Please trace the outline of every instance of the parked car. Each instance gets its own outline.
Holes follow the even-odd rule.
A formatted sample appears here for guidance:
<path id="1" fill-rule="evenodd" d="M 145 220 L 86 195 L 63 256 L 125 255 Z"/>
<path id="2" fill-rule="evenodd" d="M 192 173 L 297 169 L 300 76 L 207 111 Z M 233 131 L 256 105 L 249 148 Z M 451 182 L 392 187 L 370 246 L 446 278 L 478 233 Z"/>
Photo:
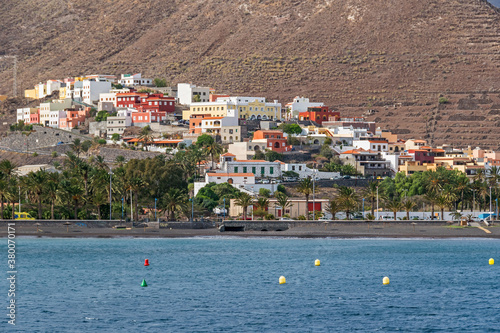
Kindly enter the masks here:
<path id="1" fill-rule="evenodd" d="M 286 217 L 282 217 L 281 216 L 280 221 L 293 221 L 293 219 Z"/>
<path id="2" fill-rule="evenodd" d="M 16 212 L 14 215 L 15 220 L 35 220 L 34 216 L 33 218 L 29 213 L 23 212 Z"/>
<path id="3" fill-rule="evenodd" d="M 347 175 L 343 176 L 343 179 L 351 179 L 351 176 L 350 175 Z"/>
<path id="4" fill-rule="evenodd" d="M 268 179 L 263 179 L 262 182 L 262 184 L 270 184 L 270 180 Z"/>

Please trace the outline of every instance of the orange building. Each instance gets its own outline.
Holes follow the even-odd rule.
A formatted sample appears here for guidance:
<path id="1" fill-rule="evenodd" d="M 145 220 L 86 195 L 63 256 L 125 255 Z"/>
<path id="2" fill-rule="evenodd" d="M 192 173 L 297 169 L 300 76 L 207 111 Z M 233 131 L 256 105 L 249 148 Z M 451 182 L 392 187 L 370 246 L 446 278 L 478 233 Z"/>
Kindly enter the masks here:
<path id="1" fill-rule="evenodd" d="M 266 142 L 266 149 L 268 149 L 280 153 L 288 151 L 291 151 L 292 146 L 287 145 L 287 139 L 281 131 L 277 130 L 259 130 L 254 133 L 253 137 L 252 142 Z"/>
<path id="2" fill-rule="evenodd" d="M 310 120 L 315 122 L 321 125 L 325 121 L 338 121 L 340 118 L 340 112 L 336 111 L 330 110 L 328 106 L 322 106 L 320 107 L 308 107 L 307 112 L 299 112 L 299 120 Z"/>

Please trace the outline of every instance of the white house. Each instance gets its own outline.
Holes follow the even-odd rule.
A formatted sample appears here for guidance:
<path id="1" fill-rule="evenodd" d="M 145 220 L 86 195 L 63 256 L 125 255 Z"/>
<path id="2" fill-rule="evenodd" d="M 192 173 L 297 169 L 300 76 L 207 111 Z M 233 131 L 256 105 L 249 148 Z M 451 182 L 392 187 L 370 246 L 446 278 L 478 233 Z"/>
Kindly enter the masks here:
<path id="1" fill-rule="evenodd" d="M 65 99 L 63 100 L 58 100 L 46 103 L 40 103 L 40 114 L 39 123 L 44 126 L 57 127 L 59 126 L 59 119 L 67 114 L 65 113 L 58 112 L 72 107 L 72 99 Z"/>
<path id="2" fill-rule="evenodd" d="M 121 78 L 117 81 L 124 86 L 139 86 L 137 85 L 149 86 L 153 85 L 153 79 L 149 78 L 142 78 L 142 77 L 141 73 L 138 73 L 134 74 L 121 74 Z"/>
<path id="3" fill-rule="evenodd" d="M 46 93 L 47 95 L 51 95 L 54 91 L 59 90 L 61 86 L 61 81 L 57 80 L 48 80 L 46 84 Z"/>
<path id="4" fill-rule="evenodd" d="M 290 118 L 298 118 L 299 113 L 302 112 L 306 112 L 309 107 L 320 107 L 325 105 L 322 103 L 316 103 L 310 102 L 308 98 L 296 96 L 293 100 L 292 102 L 285 104 L 285 108 L 290 111 L 289 119 Z"/>
<path id="5" fill-rule="evenodd" d="M 368 138 L 370 139 L 353 140 L 353 146 L 356 148 L 361 148 L 365 150 L 370 150 L 380 152 L 388 152 L 388 142 L 386 139 L 380 138 Z"/>
<path id="6" fill-rule="evenodd" d="M 197 95 L 199 96 L 201 102 L 209 102 L 209 97 L 210 87 L 198 87 L 189 83 L 178 83 L 177 88 L 177 96 L 179 104 L 189 105 L 193 102 L 193 98 Z"/>
<path id="7" fill-rule="evenodd" d="M 308 168 L 305 163 L 287 163 L 281 162 L 281 169 L 282 173 L 289 171 L 297 173 L 301 179 L 309 177 L 316 177 L 317 179 L 321 179 L 340 178 L 340 172 L 327 172 L 319 171 L 315 169 Z"/>
<path id="8" fill-rule="evenodd" d="M 109 116 L 107 119 L 107 129 L 106 127 L 107 136 L 110 137 L 116 133 L 121 136 L 126 128 L 132 125 L 132 109 L 125 109 L 117 111 L 117 116 Z"/>
<path id="9" fill-rule="evenodd" d="M 81 100 L 85 103 L 90 104 L 97 103 L 99 100 L 99 95 L 102 93 L 108 93 L 111 88 L 111 82 L 104 80 L 97 80 L 92 79 L 92 80 L 82 80 L 81 96 Z"/>
<path id="10" fill-rule="evenodd" d="M 37 108 L 21 108 L 17 109 L 17 122 L 22 121 L 26 124 L 26 123 L 30 123 L 30 115 L 37 112 Z"/>
<path id="11" fill-rule="evenodd" d="M 251 173 L 255 175 L 260 178 L 281 178 L 281 161 L 271 162 L 263 160 L 235 160 L 235 156 L 231 154 L 223 154 L 220 158 L 220 164 L 221 172 L 226 172 L 238 174 L 239 173 Z"/>

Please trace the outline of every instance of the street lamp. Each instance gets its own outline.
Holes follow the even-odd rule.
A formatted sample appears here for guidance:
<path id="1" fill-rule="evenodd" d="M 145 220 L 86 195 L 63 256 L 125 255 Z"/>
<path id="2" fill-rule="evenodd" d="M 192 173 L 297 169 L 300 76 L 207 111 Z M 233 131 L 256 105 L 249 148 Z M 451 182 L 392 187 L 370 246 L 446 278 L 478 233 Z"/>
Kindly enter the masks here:
<path id="1" fill-rule="evenodd" d="M 223 198 L 224 207 L 223 208 L 223 221 L 225 221 L 226 209 L 225 198 Z"/>
<path id="2" fill-rule="evenodd" d="M 19 187 L 19 214 L 21 211 L 21 202 L 20 189 L 20 185 Z"/>
<path id="3" fill-rule="evenodd" d="M 315 170 L 316 165 L 314 165 L 313 174 L 313 222 L 315 219 L 315 180 L 316 168 Z"/>
<path id="4" fill-rule="evenodd" d="M 490 185 L 489 190 L 491 191 L 489 191 L 490 207 L 489 211 L 490 217 L 490 223 L 492 220 L 492 197 L 491 192 L 492 188 Z"/>
<path id="5" fill-rule="evenodd" d="M 377 220 L 379 220 L 379 186 L 377 186 Z"/>
<path id="6" fill-rule="evenodd" d="M 123 220 L 124 214 L 124 198 L 122 197 L 121 201 L 122 205 L 122 209 L 121 220 Z"/>
<path id="7" fill-rule="evenodd" d="M 363 221 L 365 218 L 365 213 L 364 215 L 365 209 L 364 211 L 365 198 L 363 198 L 362 201 L 362 211 Z"/>
<path id="8" fill-rule="evenodd" d="M 157 207 L 156 209 L 157 205 L 157 198 L 155 198 L 155 222 L 157 219 Z"/>
<path id="9" fill-rule="evenodd" d="M 112 220 L 112 178 L 113 172 L 110 170 L 109 174 L 110 178 L 109 196 L 109 207 L 110 211 L 109 214 L 110 218 L 108 219 Z"/>
<path id="10" fill-rule="evenodd" d="M 189 201 L 191 201 L 191 222 L 194 222 L 194 202 L 193 198 L 190 198 Z"/>

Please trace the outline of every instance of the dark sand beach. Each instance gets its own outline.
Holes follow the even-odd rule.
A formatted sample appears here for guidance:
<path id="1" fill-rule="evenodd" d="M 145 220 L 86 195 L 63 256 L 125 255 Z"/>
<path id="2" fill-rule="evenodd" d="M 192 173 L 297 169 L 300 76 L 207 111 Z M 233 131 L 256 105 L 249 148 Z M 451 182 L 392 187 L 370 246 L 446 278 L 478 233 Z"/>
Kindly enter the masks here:
<path id="1" fill-rule="evenodd" d="M 161 229 L 158 224 L 150 226 L 133 227 L 131 223 L 125 224 L 114 222 L 75 223 L 62 221 L 38 223 L 34 221 L 16 221 L 14 228 L 16 237 L 22 236 L 35 237 L 53 237 L 76 238 L 88 237 L 101 238 L 126 237 L 149 237 L 162 238 L 227 236 L 246 237 L 289 237 L 306 238 L 323 237 L 346 238 L 385 238 L 458 238 L 465 237 L 488 238 L 500 238 L 500 224 L 463 227 L 456 223 L 419 221 L 415 222 L 354 222 L 342 221 L 325 223 L 321 222 L 307 222 L 281 223 L 280 226 L 287 226 L 281 231 L 273 230 L 274 223 L 264 221 L 249 223 L 235 221 L 230 223 L 244 227 L 244 231 L 228 231 L 222 232 L 217 228 L 213 227 L 209 228 L 190 228 L 188 223 L 184 223 L 181 228 L 174 223 L 162 224 Z M 7 237 L 7 225 L 0 232 L 0 237 Z"/>

